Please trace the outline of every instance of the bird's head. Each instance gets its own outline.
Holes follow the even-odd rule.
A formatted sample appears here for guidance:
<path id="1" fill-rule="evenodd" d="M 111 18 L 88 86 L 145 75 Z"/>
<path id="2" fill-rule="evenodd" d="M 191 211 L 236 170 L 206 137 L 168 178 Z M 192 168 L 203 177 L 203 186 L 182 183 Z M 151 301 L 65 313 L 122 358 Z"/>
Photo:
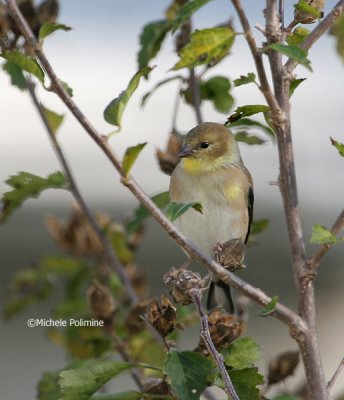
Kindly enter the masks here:
<path id="1" fill-rule="evenodd" d="M 226 165 L 241 162 L 241 159 L 238 147 L 233 135 L 228 128 L 220 124 L 205 122 L 207 123 L 202 123 L 191 130 L 185 137 L 184 142 L 180 151 L 178 157 L 183 158 L 183 166 L 190 172 L 202 172 L 208 170 L 213 170 Z"/>

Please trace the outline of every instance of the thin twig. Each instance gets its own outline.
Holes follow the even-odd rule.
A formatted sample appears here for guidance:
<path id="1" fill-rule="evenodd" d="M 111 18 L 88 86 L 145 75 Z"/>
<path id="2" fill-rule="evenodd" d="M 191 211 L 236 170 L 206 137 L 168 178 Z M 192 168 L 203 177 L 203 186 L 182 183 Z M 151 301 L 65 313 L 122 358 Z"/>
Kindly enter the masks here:
<path id="1" fill-rule="evenodd" d="M 195 111 L 197 123 L 198 124 L 202 123 L 203 121 L 201 110 L 201 98 L 200 94 L 199 81 L 197 77 L 196 76 L 194 68 L 190 68 L 189 82 L 192 98 L 193 107 Z"/>
<path id="2" fill-rule="evenodd" d="M 223 356 L 217 351 L 210 335 L 208 322 L 208 318 L 203 305 L 202 300 L 202 292 L 197 288 L 190 290 L 190 291 L 200 317 L 201 325 L 201 336 L 208 350 L 215 362 L 218 368 L 224 383 L 224 390 L 232 400 L 240 400 L 236 392 L 226 369 L 224 362 Z"/>
<path id="3" fill-rule="evenodd" d="M 244 33 L 246 39 L 253 57 L 255 64 L 258 76 L 260 83 L 260 89 L 264 95 L 273 115 L 278 116 L 276 118 L 283 119 L 283 115 L 270 87 L 263 62 L 261 52 L 259 51 L 248 20 L 240 0 L 232 0 L 232 3 L 236 10 L 242 26 Z"/>
<path id="4" fill-rule="evenodd" d="M 123 360 L 129 363 L 135 363 L 131 358 L 128 353 L 125 347 L 125 345 L 119 337 L 112 330 L 111 335 L 111 337 L 117 351 Z M 144 388 L 144 384 L 143 384 L 141 375 L 139 370 L 135 368 L 131 368 L 131 375 L 137 386 L 141 392 Z"/>
<path id="5" fill-rule="evenodd" d="M 330 392 L 336 380 L 344 367 L 344 357 L 340 362 L 333 376 L 328 383 L 327 386 L 328 391 Z"/>
<path id="6" fill-rule="evenodd" d="M 82 112 L 66 92 L 60 82 L 32 32 L 30 28 L 23 17 L 14 0 L 6 0 L 18 27 L 36 55 L 51 80 L 52 85 L 56 93 L 69 109 L 90 136 L 102 150 L 118 172 L 122 177 L 122 181 L 145 207 L 149 210 L 151 214 L 164 229 L 172 239 L 192 257 L 197 260 L 218 276 L 226 283 L 235 288 L 256 302 L 262 305 L 266 305 L 271 301 L 271 297 L 267 296 L 263 291 L 250 285 L 235 275 L 228 271 L 208 256 L 203 253 L 180 233 L 155 204 L 151 200 L 132 177 L 126 177 L 120 163 L 107 142 L 95 129 Z M 294 338 L 300 341 L 307 328 L 302 319 L 298 315 L 288 308 L 278 302 L 273 313 L 269 314 L 274 316 L 289 326 L 294 333 Z"/>
<path id="7" fill-rule="evenodd" d="M 110 265 L 116 272 L 119 276 L 124 286 L 132 304 L 137 303 L 138 299 L 128 276 L 113 250 L 109 241 L 98 224 L 92 212 L 87 205 L 81 194 L 71 169 L 62 149 L 57 139 L 57 137 L 52 130 L 46 117 L 42 106 L 37 97 L 35 89 L 32 82 L 28 81 L 28 90 L 33 103 L 37 110 L 44 125 L 51 142 L 52 146 L 64 172 L 68 179 L 71 191 L 77 203 L 85 216 L 97 235 L 105 250 L 106 256 Z"/>
<path id="8" fill-rule="evenodd" d="M 314 29 L 299 46 L 305 50 L 309 50 L 313 45 L 329 28 L 333 26 L 333 25 L 340 16 L 343 11 L 344 7 L 344 0 L 340 0 L 337 4 L 328 14 Z M 285 69 L 290 76 L 292 72 L 298 64 L 298 62 L 291 58 L 285 63 Z"/>
<path id="9" fill-rule="evenodd" d="M 322 259 L 333 246 L 333 244 L 323 244 L 325 245 L 320 245 L 311 258 L 308 259 L 306 263 L 305 268 L 307 269 L 307 273 L 314 274 L 314 270 L 317 268 L 320 263 Z M 331 233 L 336 236 L 337 235 L 344 229 L 344 209 L 343 209 L 331 229 Z"/>
<path id="10" fill-rule="evenodd" d="M 279 0 L 279 15 L 280 23 L 282 31 L 284 30 L 284 0 Z"/>

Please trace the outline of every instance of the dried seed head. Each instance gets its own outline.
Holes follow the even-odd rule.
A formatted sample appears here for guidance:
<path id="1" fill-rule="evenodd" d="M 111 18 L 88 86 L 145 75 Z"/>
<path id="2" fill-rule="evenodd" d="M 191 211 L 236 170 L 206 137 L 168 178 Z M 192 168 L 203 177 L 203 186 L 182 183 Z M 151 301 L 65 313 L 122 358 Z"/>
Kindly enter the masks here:
<path id="1" fill-rule="evenodd" d="M 168 175 L 171 175 L 179 160 L 177 156 L 181 148 L 182 143 L 182 139 L 180 135 L 174 132 L 172 132 L 169 137 L 166 150 L 161 150 L 159 148 L 156 152 L 156 156 L 161 170 Z"/>
<path id="2" fill-rule="evenodd" d="M 97 319 L 103 320 L 107 323 L 110 323 L 117 308 L 115 302 L 111 293 L 109 289 L 105 286 L 96 281 L 87 289 L 87 296 L 88 302 L 92 315 Z"/>
<path id="3" fill-rule="evenodd" d="M 157 379 L 152 379 L 145 383 L 143 391 L 148 394 L 159 395 L 171 395 L 171 391 L 169 386 L 167 382 L 165 380 Z"/>
<path id="4" fill-rule="evenodd" d="M 129 278 L 136 293 L 140 296 L 145 296 L 147 293 L 147 286 L 146 277 L 142 269 L 136 268 L 138 267 L 134 264 L 129 264 L 125 266 L 125 270 Z"/>
<path id="5" fill-rule="evenodd" d="M 144 326 L 145 322 L 144 323 L 145 316 L 147 312 L 147 308 L 150 302 L 149 300 L 142 300 L 133 307 L 129 313 L 128 318 L 127 316 L 126 324 L 128 329 L 131 334 L 135 334 L 143 330 L 144 330 Z"/>
<path id="6" fill-rule="evenodd" d="M 164 337 L 171 333 L 175 329 L 177 316 L 176 309 L 172 304 L 169 299 L 162 295 L 161 298 L 161 307 L 156 298 L 152 299 L 149 304 L 147 310 L 147 319 L 161 335 Z"/>
<path id="7" fill-rule="evenodd" d="M 203 280 L 199 273 L 188 270 L 185 268 L 179 268 L 179 269 L 172 267 L 163 277 L 163 281 L 166 286 L 170 288 L 170 293 L 176 303 L 180 303 L 184 305 L 188 304 L 193 303 L 193 299 L 190 291 L 193 289 L 199 289 L 201 290 L 207 288 L 209 284 L 209 280 L 206 276 Z"/>
<path id="8" fill-rule="evenodd" d="M 317 19 L 316 17 L 304 11 L 297 9 L 295 9 L 294 14 L 294 18 L 297 23 L 305 24 L 309 24 L 314 23 Z M 324 7 L 324 0 L 307 0 L 307 4 L 317 10 L 317 11 L 322 12 Z"/>
<path id="9" fill-rule="evenodd" d="M 243 333 L 245 326 L 243 322 L 239 320 L 236 316 L 228 313 L 221 307 L 217 307 L 208 314 L 208 318 L 209 332 L 215 347 L 219 350 L 223 349 L 229 346 L 233 340 Z M 202 352 L 207 354 L 208 352 L 203 340 L 201 340 L 197 349 Z"/>
<path id="10" fill-rule="evenodd" d="M 278 355 L 278 356 L 271 360 L 269 364 L 268 381 L 269 384 L 275 384 L 283 380 L 289 376 L 293 374 L 299 362 L 299 351 L 288 351 Z"/>
<path id="11" fill-rule="evenodd" d="M 233 272 L 244 267 L 242 263 L 245 253 L 245 246 L 243 242 L 240 238 L 236 238 L 238 239 L 233 239 L 226 242 L 219 242 L 215 247 L 213 251 L 214 253 L 214 257 L 216 261 L 227 269 Z"/>

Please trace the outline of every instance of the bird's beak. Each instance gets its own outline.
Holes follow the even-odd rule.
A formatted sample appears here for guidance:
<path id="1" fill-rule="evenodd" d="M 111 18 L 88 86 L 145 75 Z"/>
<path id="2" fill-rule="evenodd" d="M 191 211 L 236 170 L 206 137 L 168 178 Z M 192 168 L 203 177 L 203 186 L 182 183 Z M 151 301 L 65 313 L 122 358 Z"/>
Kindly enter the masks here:
<path id="1" fill-rule="evenodd" d="M 177 156 L 179 158 L 189 157 L 194 154 L 194 150 L 188 144 L 184 144 L 181 149 Z"/>

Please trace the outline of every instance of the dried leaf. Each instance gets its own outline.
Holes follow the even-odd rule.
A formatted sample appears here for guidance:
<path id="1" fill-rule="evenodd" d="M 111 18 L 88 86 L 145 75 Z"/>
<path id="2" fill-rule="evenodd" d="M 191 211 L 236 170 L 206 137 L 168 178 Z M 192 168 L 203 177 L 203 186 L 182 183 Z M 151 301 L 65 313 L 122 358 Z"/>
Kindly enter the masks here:
<path id="1" fill-rule="evenodd" d="M 174 133 L 170 133 L 168 142 L 166 150 L 162 150 L 158 149 L 156 152 L 156 156 L 161 170 L 168 175 L 171 175 L 179 161 L 180 161 L 177 155 L 180 151 L 182 143 L 182 138 L 178 135 Z"/>

